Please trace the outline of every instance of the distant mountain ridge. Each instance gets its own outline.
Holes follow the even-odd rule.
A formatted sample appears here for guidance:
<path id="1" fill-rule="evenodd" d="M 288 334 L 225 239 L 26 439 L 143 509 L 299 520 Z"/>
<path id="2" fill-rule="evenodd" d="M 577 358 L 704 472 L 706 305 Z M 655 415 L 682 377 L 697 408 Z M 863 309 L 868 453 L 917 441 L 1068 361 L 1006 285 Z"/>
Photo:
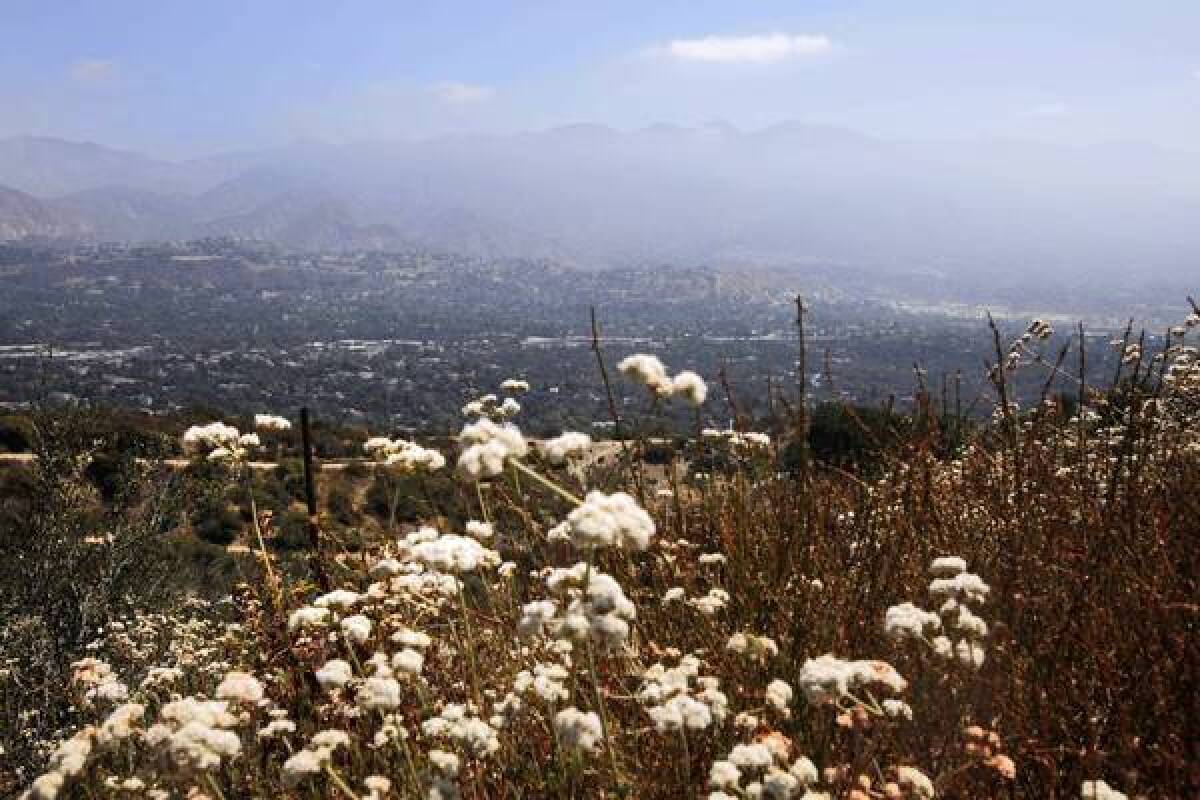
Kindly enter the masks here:
<path id="1" fill-rule="evenodd" d="M 422 246 L 487 257 L 548 257 L 586 268 L 674 263 L 722 266 L 856 265 L 871 270 L 1003 270 L 1034 276 L 1053 270 L 1076 276 L 1177 272 L 1200 258 L 1200 156 L 1131 143 L 1075 148 L 1019 142 L 890 142 L 836 127 L 791 123 L 745 132 L 717 123 L 693 128 L 659 125 L 629 132 L 587 124 L 509 135 L 452 135 L 417 141 L 337 145 L 310 143 L 173 163 L 96 145 L 26 137 L 0 141 L 0 184 L 35 196 L 43 206 L 41 226 L 99 239 L 140 241 L 222 235 L 266 239 L 293 248 L 344 249 Z M 36 227 L 14 201 L 4 235 Z"/>
<path id="2" fill-rule="evenodd" d="M 91 230 L 78 219 L 55 209 L 32 196 L 14 189 L 0 186 L 0 240 L 35 238 L 70 238 L 88 235 Z"/>

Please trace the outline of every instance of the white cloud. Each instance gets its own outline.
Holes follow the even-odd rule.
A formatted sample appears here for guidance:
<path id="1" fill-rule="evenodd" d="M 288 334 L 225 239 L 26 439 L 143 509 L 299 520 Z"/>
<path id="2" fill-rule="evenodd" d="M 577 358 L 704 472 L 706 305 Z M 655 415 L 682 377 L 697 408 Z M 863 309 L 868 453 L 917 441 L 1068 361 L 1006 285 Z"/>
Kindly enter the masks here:
<path id="1" fill-rule="evenodd" d="M 746 63 L 767 64 L 795 58 L 820 56 L 830 53 L 834 47 L 833 42 L 825 35 L 796 35 L 777 33 L 745 36 L 711 36 L 693 39 L 675 39 L 656 50 L 678 60 L 713 63 Z"/>
<path id="2" fill-rule="evenodd" d="M 109 83 L 118 77 L 119 67 L 115 61 L 107 59 L 83 59 L 72 64 L 69 69 L 69 75 L 75 81 L 82 84 L 95 85 Z"/>
<path id="3" fill-rule="evenodd" d="M 494 93 L 493 89 L 486 86 L 450 81 L 433 84 L 429 88 L 439 99 L 446 103 L 457 105 L 476 103 L 490 99 Z"/>

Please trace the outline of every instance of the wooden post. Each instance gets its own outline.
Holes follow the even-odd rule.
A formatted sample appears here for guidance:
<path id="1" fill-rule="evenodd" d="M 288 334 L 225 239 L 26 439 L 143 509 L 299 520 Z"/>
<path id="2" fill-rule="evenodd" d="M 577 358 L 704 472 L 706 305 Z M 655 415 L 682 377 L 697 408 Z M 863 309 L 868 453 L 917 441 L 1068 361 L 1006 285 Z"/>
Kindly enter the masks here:
<path id="1" fill-rule="evenodd" d="M 330 587 L 328 579 L 320 559 L 320 541 L 318 516 L 309 412 L 306 406 L 300 409 L 305 492 L 308 517 L 308 528 L 311 566 L 318 585 L 324 591 L 329 591 Z"/>
<path id="2" fill-rule="evenodd" d="M 807 475 L 809 463 L 809 445 L 808 441 L 809 423 L 807 404 L 807 361 L 805 319 L 806 308 L 801 294 L 795 296 L 796 322 L 798 333 L 798 359 L 796 367 L 798 398 L 795 438 L 799 446 L 803 471 Z"/>

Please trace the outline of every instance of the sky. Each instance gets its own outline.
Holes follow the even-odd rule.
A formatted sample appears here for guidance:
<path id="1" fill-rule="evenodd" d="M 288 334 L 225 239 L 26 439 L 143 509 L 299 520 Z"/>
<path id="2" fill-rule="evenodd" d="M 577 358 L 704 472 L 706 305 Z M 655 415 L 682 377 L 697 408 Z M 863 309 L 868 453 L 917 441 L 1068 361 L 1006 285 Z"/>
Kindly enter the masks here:
<path id="1" fill-rule="evenodd" d="M 335 142 L 418 138 L 458 132 L 507 132 L 592 122 L 629 130 L 658 123 L 697 125 L 718 121 L 751 130 L 790 120 L 841 126 L 884 138 L 934 140 L 1016 138 L 1070 144 L 1131 140 L 1190 150 L 1200 149 L 1200 0 L 946 0 L 797 0 L 532 2 L 349 0 L 0 0 L 0 137 L 28 134 L 92 141 L 174 159 L 316 139 Z"/>

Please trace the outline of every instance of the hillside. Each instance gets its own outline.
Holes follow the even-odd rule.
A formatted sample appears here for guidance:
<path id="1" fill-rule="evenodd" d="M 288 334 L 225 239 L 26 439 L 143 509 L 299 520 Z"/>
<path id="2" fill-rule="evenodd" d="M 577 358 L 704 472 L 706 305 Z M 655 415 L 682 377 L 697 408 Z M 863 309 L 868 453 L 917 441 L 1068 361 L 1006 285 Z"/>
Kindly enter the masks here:
<path id="1" fill-rule="evenodd" d="M 248 417 L 254 432 L 214 419 L 168 439 L 158 416 L 141 435 L 122 435 L 77 412 L 39 418 L 28 475 L 2 485 L 0 607 L 12 623 L 0 634 L 5 700 L 0 737 L 0 789 L 24 798 L 125 797 L 131 785 L 216 797 L 500 797 L 778 798 L 798 800 L 1191 796 L 1197 616 L 1200 366 L 1189 343 L 1200 328 L 1200 308 L 1181 324 L 1169 359 L 1154 361 L 1129 344 L 1124 375 L 1022 408 L 1004 407 L 978 427 L 929 402 L 907 417 L 884 418 L 844 408 L 840 447 L 791 411 L 767 421 L 767 431 L 711 430 L 671 443 L 632 438 L 591 460 L 589 438 L 577 432 L 534 443 L 519 428 L 525 381 L 508 381 L 466 407 L 458 441 L 414 441 L 352 432 L 369 461 L 320 477 L 319 507 L 312 516 L 298 458 L 269 471 L 246 467 L 260 453 L 295 452 L 299 439 L 287 418 Z M 672 372 L 652 355 L 635 353 L 613 372 L 626 425 L 653 419 L 664 402 L 710 411 L 724 403 L 699 376 Z M 1027 346 L 1050 332 L 1040 320 L 1004 346 L 993 376 L 997 403 L 1017 372 L 1044 373 Z M 160 471 L 130 455 L 182 448 L 192 460 L 181 470 Z M 841 459 L 861 446 L 869 460 Z"/>
<path id="2" fill-rule="evenodd" d="M 78 218 L 51 206 L 26 193 L 0 186 L 0 240 L 34 237 L 41 238 L 72 238 L 87 234 L 92 230 Z"/>

